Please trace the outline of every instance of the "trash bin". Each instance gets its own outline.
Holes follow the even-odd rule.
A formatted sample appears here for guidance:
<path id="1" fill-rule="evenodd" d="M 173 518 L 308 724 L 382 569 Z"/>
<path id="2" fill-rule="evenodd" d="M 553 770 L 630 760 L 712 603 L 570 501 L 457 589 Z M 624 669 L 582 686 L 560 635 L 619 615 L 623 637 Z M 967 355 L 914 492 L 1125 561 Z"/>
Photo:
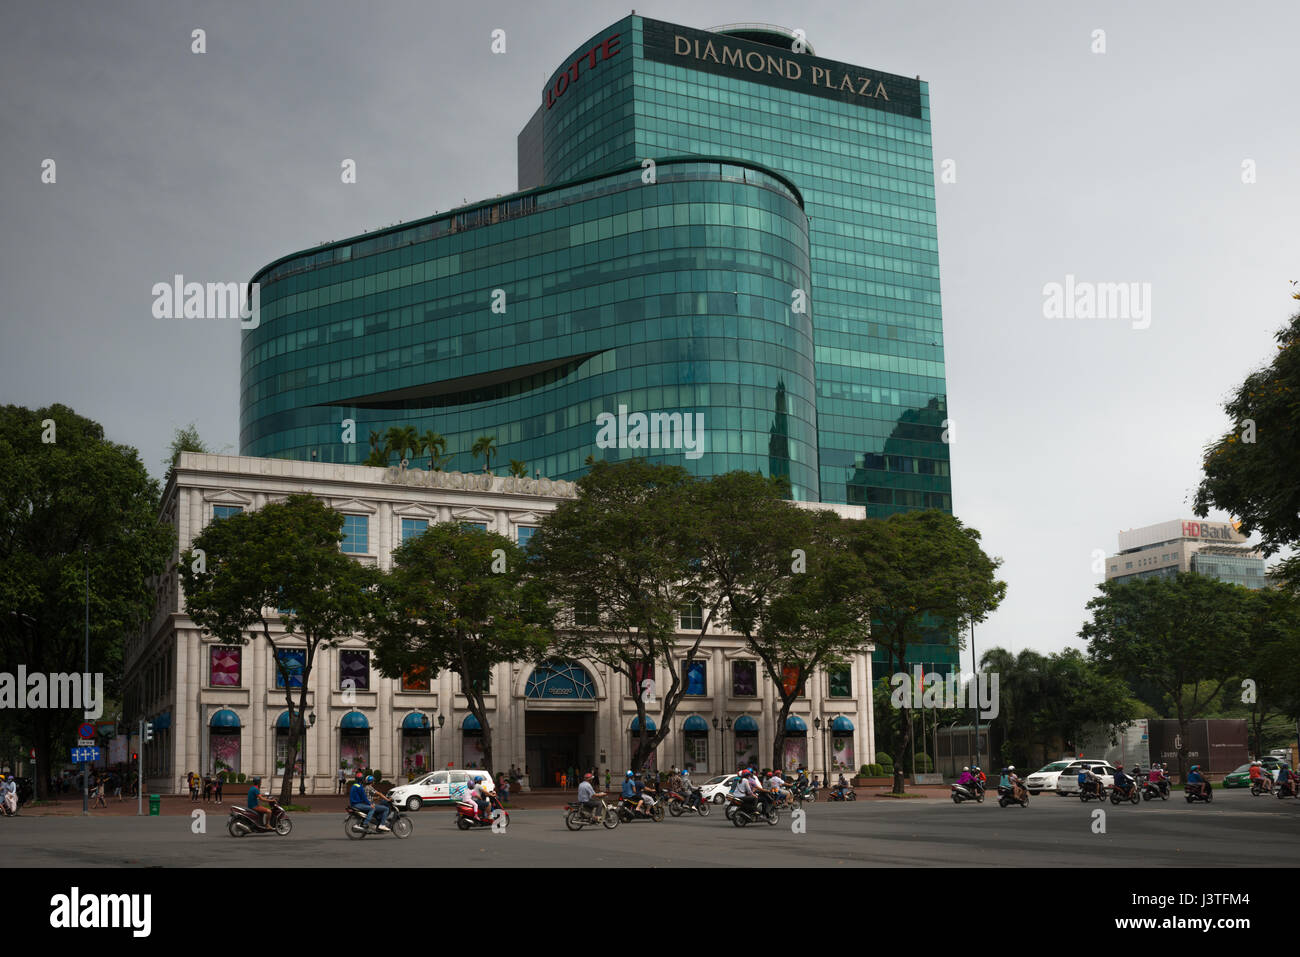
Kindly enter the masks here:
<path id="1" fill-rule="evenodd" d="M 160 815 L 161 796 L 157 794 L 149 794 L 149 816 L 156 816 Z"/>

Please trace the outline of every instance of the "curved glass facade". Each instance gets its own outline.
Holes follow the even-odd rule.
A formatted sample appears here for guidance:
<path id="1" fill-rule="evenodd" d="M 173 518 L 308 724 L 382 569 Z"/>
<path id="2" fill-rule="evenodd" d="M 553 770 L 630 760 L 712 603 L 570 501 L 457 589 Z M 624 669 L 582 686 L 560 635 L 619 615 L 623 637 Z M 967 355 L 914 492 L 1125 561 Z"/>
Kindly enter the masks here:
<path id="1" fill-rule="evenodd" d="M 551 478 L 578 479 L 590 455 L 614 460 L 640 455 L 708 476 L 738 469 L 789 476 L 797 499 L 817 500 L 818 485 L 813 332 L 809 313 L 793 311 L 791 291 L 811 285 L 808 225 L 800 194 L 788 181 L 752 164 L 694 158 L 660 162 L 650 183 L 640 165 L 575 182 L 535 190 L 281 259 L 253 277 L 260 285 L 260 323 L 242 334 L 241 447 L 242 454 L 359 463 L 368 457 L 367 433 L 409 425 L 447 437 L 448 469 L 474 470 L 470 449 L 480 434 L 497 437 L 494 469 L 514 459 Z M 344 419 L 355 421 L 355 443 L 344 443 Z M 636 414 L 651 417 L 649 432 L 637 433 Z"/>
<path id="2" fill-rule="evenodd" d="M 760 34 L 708 32 L 629 15 L 596 35 L 572 53 L 548 81 L 528 138 L 520 141 L 521 179 L 550 184 L 642 159 L 686 155 L 733 155 L 782 173 L 801 190 L 810 219 L 821 501 L 865 505 L 873 516 L 920 507 L 951 509 L 946 392 L 928 86 L 922 81 L 784 49 L 770 27 Z"/>

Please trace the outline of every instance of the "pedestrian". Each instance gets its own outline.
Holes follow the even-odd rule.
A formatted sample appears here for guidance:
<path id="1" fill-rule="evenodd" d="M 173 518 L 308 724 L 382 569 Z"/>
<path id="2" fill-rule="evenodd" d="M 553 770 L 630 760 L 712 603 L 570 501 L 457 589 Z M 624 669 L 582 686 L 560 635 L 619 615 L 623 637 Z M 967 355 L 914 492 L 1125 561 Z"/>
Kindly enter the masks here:
<path id="1" fill-rule="evenodd" d="M 214 786 L 216 803 L 221 804 L 223 799 L 222 796 L 222 792 L 224 780 L 224 773 L 218 773 Z"/>
<path id="2" fill-rule="evenodd" d="M 211 774 L 205 774 L 203 778 L 203 799 L 204 803 L 210 803 L 212 799 L 212 790 L 213 784 Z"/>
<path id="3" fill-rule="evenodd" d="M 605 790 L 609 792 L 611 785 L 611 773 L 609 768 L 607 767 L 604 774 L 605 784 Z"/>
<path id="4" fill-rule="evenodd" d="M 340 767 L 338 771 L 336 786 L 336 794 L 342 793 L 347 785 L 346 772 L 344 768 Z"/>
<path id="5" fill-rule="evenodd" d="M 114 772 L 112 776 L 112 782 L 114 790 L 114 796 L 122 803 L 125 799 L 122 793 L 122 775 L 118 772 Z"/>
<path id="6" fill-rule="evenodd" d="M 90 788 L 90 796 L 95 800 L 92 806 L 97 807 L 101 806 L 107 808 L 107 804 L 104 795 L 104 782 L 97 778 L 92 781 Z"/>

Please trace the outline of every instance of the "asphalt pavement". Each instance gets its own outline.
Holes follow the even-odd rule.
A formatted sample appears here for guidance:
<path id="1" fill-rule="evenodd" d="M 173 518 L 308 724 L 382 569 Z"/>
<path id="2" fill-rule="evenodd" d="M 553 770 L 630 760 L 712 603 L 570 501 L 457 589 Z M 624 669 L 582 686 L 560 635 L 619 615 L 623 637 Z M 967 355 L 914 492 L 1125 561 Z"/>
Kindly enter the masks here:
<path id="1" fill-rule="evenodd" d="M 759 823 L 736 829 L 717 808 L 707 819 L 690 816 L 569 832 L 561 808 L 515 809 L 505 832 L 457 830 L 451 809 L 429 807 L 411 815 L 415 833 L 405 841 L 390 835 L 353 841 L 345 837 L 341 812 L 294 813 L 292 835 L 228 836 L 225 808 L 205 806 L 204 832 L 195 833 L 198 822 L 187 816 L 88 818 L 26 815 L 0 820 L 0 839 L 7 867 L 269 867 L 368 866 L 377 868 L 445 866 L 703 867 L 946 866 L 1249 867 L 1264 859 L 1285 867 L 1300 848 L 1300 802 L 1216 788 L 1213 804 L 1188 804 L 1177 792 L 1169 801 L 1116 806 L 1042 794 L 1026 808 L 920 799 L 808 805 L 801 823 L 784 813 L 776 826 Z"/>

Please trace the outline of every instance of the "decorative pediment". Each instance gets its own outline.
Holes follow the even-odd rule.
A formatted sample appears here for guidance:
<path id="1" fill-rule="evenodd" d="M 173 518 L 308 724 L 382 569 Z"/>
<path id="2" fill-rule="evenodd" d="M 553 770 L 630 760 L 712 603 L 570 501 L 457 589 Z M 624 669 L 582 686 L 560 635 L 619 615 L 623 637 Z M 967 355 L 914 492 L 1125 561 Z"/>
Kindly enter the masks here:
<path id="1" fill-rule="evenodd" d="M 467 509 L 459 509 L 453 511 L 453 516 L 457 521 L 486 523 L 491 524 L 496 517 L 493 515 L 482 511 L 476 508 L 469 508 Z"/>
<path id="2" fill-rule="evenodd" d="M 516 525 L 531 526 L 540 525 L 543 520 L 544 516 L 531 511 L 519 513 L 511 513 L 510 518 L 511 522 Z"/>
<path id="3" fill-rule="evenodd" d="M 344 500 L 340 499 L 334 499 L 329 502 L 331 508 L 337 511 L 345 513 L 357 513 L 374 514 L 378 509 L 373 505 L 353 498 Z"/>
<path id="4" fill-rule="evenodd" d="M 393 506 L 393 514 L 402 518 L 426 518 L 432 521 L 436 521 L 438 517 L 438 510 L 416 503 L 405 503 Z"/>
<path id="5" fill-rule="evenodd" d="M 228 488 L 218 491 L 208 491 L 203 494 L 203 500 L 206 504 L 236 506 L 247 508 L 252 505 L 253 499 L 249 496 L 244 495 Z"/>

